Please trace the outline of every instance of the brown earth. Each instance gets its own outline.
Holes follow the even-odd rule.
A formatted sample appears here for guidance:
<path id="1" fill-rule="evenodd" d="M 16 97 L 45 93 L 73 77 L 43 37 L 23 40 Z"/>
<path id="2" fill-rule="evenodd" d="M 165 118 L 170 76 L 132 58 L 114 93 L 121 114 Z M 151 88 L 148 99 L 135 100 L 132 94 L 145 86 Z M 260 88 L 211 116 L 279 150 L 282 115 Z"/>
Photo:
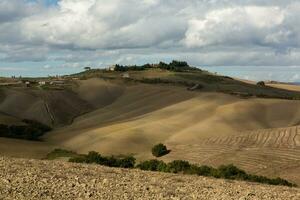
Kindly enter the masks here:
<path id="1" fill-rule="evenodd" d="M 9 116 L 17 118 L 21 120 L 24 119 L 30 119 L 39 121 L 50 126 L 56 127 L 65 125 L 71 123 L 74 118 L 82 114 L 92 110 L 91 106 L 86 102 L 80 98 L 79 98 L 77 94 L 69 90 L 44 90 L 38 89 L 16 88 L 1 88 L 0 91 L 1 95 L 0 102 L 0 112 Z"/>
<path id="2" fill-rule="evenodd" d="M 278 84 L 266 84 L 269 86 L 282 89 L 293 91 L 300 91 L 300 86 L 298 85 L 289 84 L 285 84 L 281 83 L 282 84 L 276 83 Z"/>
<path id="3" fill-rule="evenodd" d="M 186 175 L 178 175 L 163 173 L 146 172 L 138 170 L 131 170 L 110 168 L 93 165 L 75 164 L 58 161 L 43 161 L 5 158 L 0 157 L 0 199 L 7 200 L 11 200 L 36 199 L 40 200 L 47 199 L 59 200 L 64 199 L 146 199 L 213 199 L 217 200 L 238 199 L 251 200 L 266 199 L 295 200 L 300 198 L 300 192 L 299 188 L 293 188 L 264 185 L 252 183 L 233 181 Z"/>
<path id="4" fill-rule="evenodd" d="M 0 154 L 21 157 L 42 158 L 53 149 L 58 147 L 76 151 L 80 153 L 86 153 L 90 151 L 97 151 L 105 155 L 118 154 L 133 154 L 140 160 L 153 158 L 149 151 L 155 143 L 163 142 L 173 151 L 163 159 L 168 160 L 181 159 L 202 164 L 208 164 L 216 166 L 227 163 L 233 163 L 250 172 L 273 177 L 279 176 L 300 184 L 299 170 L 300 166 L 300 136 L 298 132 L 298 127 L 300 120 L 300 101 L 255 98 L 243 99 L 225 94 L 208 92 L 191 92 L 182 87 L 136 84 L 127 84 L 95 79 L 90 79 L 85 81 L 80 81 L 78 86 L 72 95 L 66 97 L 62 104 L 58 101 L 51 101 L 60 122 L 69 120 L 83 110 L 76 105 L 89 105 L 93 111 L 76 118 L 71 125 L 57 128 L 43 137 L 43 142 L 31 142 L 1 138 Z M 40 101 L 25 93 L 26 98 L 20 95 L 16 96 L 15 91 L 9 91 L 13 94 L 0 103 L 0 108 L 10 110 L 8 106 L 17 101 L 7 100 L 24 98 L 27 103 L 28 107 L 22 107 L 25 113 L 35 113 L 40 118 L 40 111 L 32 108 L 43 108 L 38 106 Z M 64 99 L 63 95 L 52 94 L 45 99 L 60 98 Z M 57 104 L 61 104 L 59 109 L 55 109 Z M 70 109 L 75 112 L 65 112 Z M 75 98 L 75 103 L 71 102 Z"/>
<path id="5" fill-rule="evenodd" d="M 287 83 L 283 83 L 277 82 L 279 83 L 266 82 L 265 84 L 268 86 L 275 88 L 282 89 L 286 90 L 299 92 L 300 90 L 300 85 L 291 84 Z M 242 79 L 236 78 L 235 78 L 236 80 L 249 84 L 253 84 L 253 85 L 257 84 L 257 82 L 249 80 Z"/>

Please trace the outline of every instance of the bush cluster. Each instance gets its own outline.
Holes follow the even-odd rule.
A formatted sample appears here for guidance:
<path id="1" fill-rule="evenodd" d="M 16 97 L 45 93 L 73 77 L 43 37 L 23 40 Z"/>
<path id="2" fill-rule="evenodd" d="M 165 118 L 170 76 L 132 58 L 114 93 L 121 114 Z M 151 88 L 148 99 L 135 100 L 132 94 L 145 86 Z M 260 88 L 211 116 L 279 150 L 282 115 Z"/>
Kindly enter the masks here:
<path id="1" fill-rule="evenodd" d="M 261 87 L 265 86 L 265 82 L 264 81 L 261 81 L 257 82 L 258 87 L 259 86 L 263 86 Z"/>
<path id="2" fill-rule="evenodd" d="M 152 171 L 170 173 L 177 173 L 194 175 L 205 176 L 235 180 L 242 180 L 246 181 L 264 183 L 264 184 L 279 185 L 294 187 L 298 185 L 291 183 L 286 180 L 279 178 L 275 178 L 275 179 L 249 174 L 235 166 L 231 164 L 227 165 L 221 165 L 220 167 L 216 168 L 209 166 L 204 165 L 202 166 L 195 165 L 183 160 L 175 160 L 166 164 L 164 161 L 154 159 L 141 162 L 137 165 L 135 165 L 136 159 L 132 156 L 122 156 L 118 157 L 112 156 L 107 157 L 93 151 L 90 152 L 86 155 L 79 155 L 74 152 L 58 149 L 53 152 L 59 153 L 57 154 L 63 153 L 63 154 L 67 153 L 71 157 L 68 162 L 93 164 L 97 164 L 110 167 L 127 168 L 135 168 L 147 171 Z"/>
<path id="3" fill-rule="evenodd" d="M 161 144 L 158 144 L 154 146 L 153 145 L 152 151 L 152 155 L 156 157 L 160 157 L 165 155 L 169 153 L 170 152 L 165 145 L 160 143 Z"/>
<path id="4" fill-rule="evenodd" d="M 151 68 L 147 65 L 138 66 L 136 65 L 132 66 L 128 66 L 118 65 L 118 63 L 115 67 L 115 71 L 125 72 L 128 71 L 141 71 Z"/>
<path id="5" fill-rule="evenodd" d="M 70 162 L 81 163 L 85 163 L 92 164 L 92 163 L 106 166 L 111 167 L 130 168 L 134 168 L 136 159 L 132 156 L 124 156 L 119 158 L 112 156 L 109 157 L 103 156 L 100 154 L 94 151 L 90 151 L 87 155 L 79 155 L 69 159 Z"/>
<path id="6" fill-rule="evenodd" d="M 147 64 L 139 66 L 136 65 L 130 66 L 116 65 L 115 67 L 115 71 L 119 71 L 123 72 L 128 71 L 140 71 L 149 69 L 153 68 L 157 68 L 166 70 L 179 72 L 190 71 L 194 71 L 198 70 L 199 71 L 200 69 L 194 67 L 190 67 L 187 62 L 183 61 L 179 61 L 173 60 L 172 62 L 168 64 L 163 62 L 161 62 L 158 64 Z"/>
<path id="7" fill-rule="evenodd" d="M 214 168 L 209 166 L 199 166 L 191 164 L 189 162 L 181 160 L 176 160 L 169 163 L 166 163 L 162 161 L 154 160 L 150 160 L 139 163 L 136 167 L 142 170 L 153 171 L 165 172 L 172 173 L 179 173 L 195 175 L 208 176 L 217 178 L 221 178 L 235 180 L 242 180 L 246 181 L 263 183 L 267 184 L 276 185 L 292 186 L 296 186 L 295 184 L 291 183 L 286 180 L 279 178 L 272 179 L 267 177 L 248 174 L 244 171 L 231 164 L 229 165 L 222 165 L 218 168 Z"/>
<path id="8" fill-rule="evenodd" d="M 6 125 L 0 124 L 0 137 L 5 137 L 18 139 L 33 140 L 39 140 L 39 138 L 47 132 L 51 130 L 51 128 L 39 122 L 32 120 L 24 120 L 22 121 L 26 124 L 24 125 Z"/>

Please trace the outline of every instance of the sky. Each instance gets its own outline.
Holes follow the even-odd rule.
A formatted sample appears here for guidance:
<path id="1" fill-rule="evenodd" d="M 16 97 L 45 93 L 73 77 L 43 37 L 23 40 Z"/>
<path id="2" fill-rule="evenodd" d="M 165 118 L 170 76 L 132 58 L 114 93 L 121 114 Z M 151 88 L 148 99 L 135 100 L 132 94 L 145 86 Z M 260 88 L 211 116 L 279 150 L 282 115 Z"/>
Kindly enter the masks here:
<path id="1" fill-rule="evenodd" d="M 187 61 L 190 65 L 227 75 L 256 80 L 276 80 L 290 82 L 300 82 L 300 1 L 296 0 L 108 0 L 0 0 L 0 76 L 20 75 L 25 76 L 42 76 L 73 73 L 80 71 L 85 67 L 101 68 L 113 64 L 134 64 L 155 63 L 161 61 L 168 62 L 174 59 Z"/>

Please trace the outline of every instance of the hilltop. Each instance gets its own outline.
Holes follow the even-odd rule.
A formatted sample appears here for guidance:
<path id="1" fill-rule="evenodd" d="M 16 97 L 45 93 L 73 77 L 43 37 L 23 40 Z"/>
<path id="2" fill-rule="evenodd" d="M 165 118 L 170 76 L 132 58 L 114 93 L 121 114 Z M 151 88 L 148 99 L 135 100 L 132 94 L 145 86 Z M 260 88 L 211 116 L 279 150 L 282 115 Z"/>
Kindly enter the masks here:
<path id="1" fill-rule="evenodd" d="M 186 62 L 177 61 L 173 61 L 168 64 L 161 62 L 158 64 L 147 64 L 139 66 L 124 66 L 118 65 L 105 69 L 87 69 L 86 71 L 65 77 L 72 78 L 78 78 L 83 80 L 90 78 L 100 78 L 108 80 L 122 80 L 126 82 L 134 82 L 150 84 L 181 86 L 188 88 L 191 90 L 200 90 L 204 92 L 216 92 L 239 96 L 246 98 L 252 97 L 271 98 L 290 99 L 295 100 L 300 99 L 300 91 L 291 91 L 284 88 L 276 87 L 271 87 L 278 85 L 276 84 L 266 83 L 266 85 L 262 86 L 243 81 L 238 80 L 231 77 L 214 74 L 207 71 L 202 70 L 198 68 L 189 66 Z"/>

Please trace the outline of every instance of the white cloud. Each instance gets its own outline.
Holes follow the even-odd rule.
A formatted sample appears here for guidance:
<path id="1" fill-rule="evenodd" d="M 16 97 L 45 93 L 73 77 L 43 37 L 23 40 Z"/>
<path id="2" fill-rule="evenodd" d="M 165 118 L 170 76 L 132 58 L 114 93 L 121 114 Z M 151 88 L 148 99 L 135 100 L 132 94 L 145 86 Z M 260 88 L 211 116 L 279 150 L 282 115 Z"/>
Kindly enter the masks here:
<path id="1" fill-rule="evenodd" d="M 125 0 L 61 0 L 56 7 L 44 7 L 41 1 L 27 3 L 23 0 L 0 0 L 0 61 L 7 62 L 60 60 L 66 62 L 62 67 L 75 67 L 90 61 L 91 63 L 96 65 L 117 62 L 140 62 L 152 60 L 176 58 L 186 60 L 196 65 L 299 65 L 300 31 L 300 4 L 292 0 L 231 0 L 200 0 Z"/>
<path id="2" fill-rule="evenodd" d="M 189 27 L 186 33 L 185 44 L 189 47 L 202 47 L 214 45 L 239 46 L 244 46 L 259 45 L 263 46 L 267 45 L 266 43 L 278 42 L 278 37 L 275 36 L 285 35 L 280 28 L 285 18 L 284 11 L 277 7 L 246 6 L 242 7 L 236 7 L 224 8 L 211 11 L 206 14 L 204 18 L 189 20 Z"/>

